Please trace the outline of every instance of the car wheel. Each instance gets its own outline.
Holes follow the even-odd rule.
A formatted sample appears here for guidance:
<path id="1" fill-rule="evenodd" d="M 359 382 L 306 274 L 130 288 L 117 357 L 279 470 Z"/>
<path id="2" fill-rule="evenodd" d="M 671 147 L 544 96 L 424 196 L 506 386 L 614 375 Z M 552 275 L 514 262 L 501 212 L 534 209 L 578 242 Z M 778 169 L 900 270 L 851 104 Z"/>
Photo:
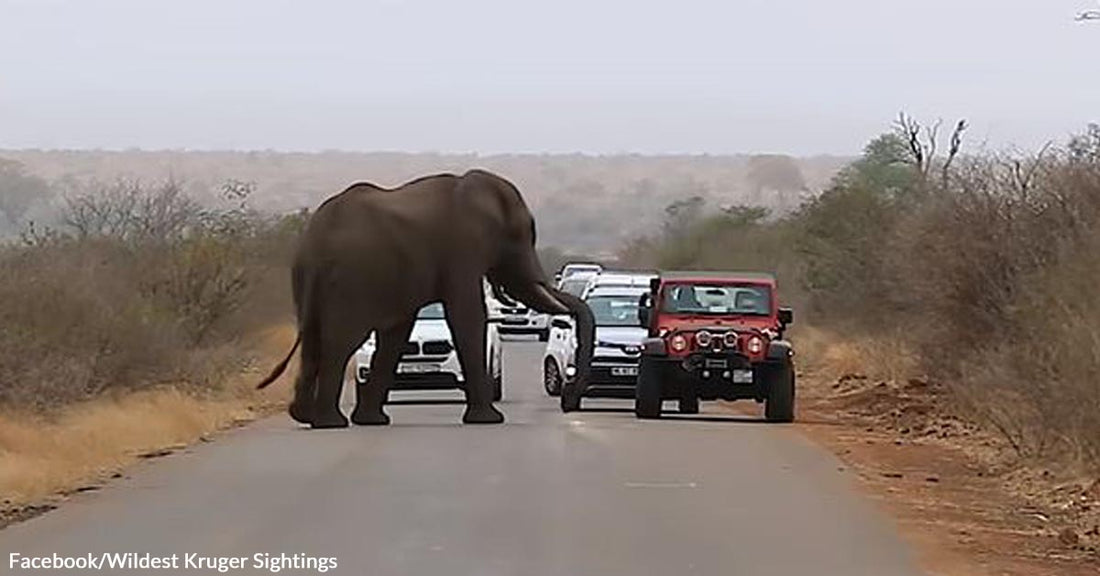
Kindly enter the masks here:
<path id="1" fill-rule="evenodd" d="M 547 358 L 544 364 L 544 389 L 549 396 L 554 397 L 561 395 L 562 385 L 562 375 L 556 363 L 553 359 Z"/>
<path id="2" fill-rule="evenodd" d="M 635 389 L 635 414 L 637 418 L 648 419 L 661 418 L 662 402 L 660 375 L 660 367 L 657 362 L 643 356 L 639 365 L 639 373 Z"/>
<path id="3" fill-rule="evenodd" d="M 794 418 L 795 396 L 795 377 L 793 369 L 790 363 L 783 363 L 766 367 L 764 376 L 767 389 L 767 397 L 765 403 L 765 418 L 770 422 L 792 422 Z"/>
<path id="4" fill-rule="evenodd" d="M 679 398 L 679 413 L 684 414 L 698 414 L 700 409 L 699 398 L 693 394 L 692 395 Z"/>

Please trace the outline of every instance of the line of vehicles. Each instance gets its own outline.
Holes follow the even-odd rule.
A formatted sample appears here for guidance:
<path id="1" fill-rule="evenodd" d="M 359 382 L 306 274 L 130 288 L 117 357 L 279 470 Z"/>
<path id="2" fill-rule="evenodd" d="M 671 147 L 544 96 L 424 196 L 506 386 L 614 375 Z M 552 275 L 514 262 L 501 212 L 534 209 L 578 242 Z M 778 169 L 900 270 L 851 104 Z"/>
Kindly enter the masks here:
<path id="1" fill-rule="evenodd" d="M 660 418 L 667 400 L 676 402 L 679 414 L 698 414 L 700 401 L 751 399 L 763 404 L 766 420 L 785 423 L 794 419 L 795 382 L 793 348 L 785 336 L 794 312 L 778 305 L 776 280 L 769 274 L 718 272 L 631 272 L 606 270 L 594 263 L 567 264 L 556 276 L 557 287 L 584 300 L 593 311 L 596 332 L 590 375 L 585 382 L 577 382 L 574 361 L 576 334 L 570 316 L 553 317 L 497 301 L 486 287 L 486 298 L 490 321 L 487 332 L 487 366 L 497 399 L 501 399 L 501 334 L 533 334 L 546 343 L 541 369 L 546 394 L 559 398 L 564 411 L 579 409 L 583 398 L 633 398 L 638 418 Z M 432 304 L 420 310 L 406 353 L 398 367 L 395 389 L 462 388 L 463 378 L 440 304 Z M 354 356 L 356 381 L 363 383 L 369 378 L 373 344 L 373 335 Z"/>

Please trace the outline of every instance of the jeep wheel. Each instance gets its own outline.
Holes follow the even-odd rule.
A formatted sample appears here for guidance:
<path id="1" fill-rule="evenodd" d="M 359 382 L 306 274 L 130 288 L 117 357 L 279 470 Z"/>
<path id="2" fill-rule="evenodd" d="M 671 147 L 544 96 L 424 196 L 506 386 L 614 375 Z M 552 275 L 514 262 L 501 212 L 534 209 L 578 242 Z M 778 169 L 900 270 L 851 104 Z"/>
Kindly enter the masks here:
<path id="1" fill-rule="evenodd" d="M 770 422 L 792 422 L 794 418 L 795 394 L 795 377 L 793 369 L 790 363 L 785 363 L 768 366 L 765 372 L 765 384 L 767 388 L 767 396 L 765 404 L 765 418 Z"/>
<path id="2" fill-rule="evenodd" d="M 679 398 L 679 413 L 691 415 L 698 414 L 700 409 L 699 404 L 699 398 L 693 394 Z"/>
<path id="3" fill-rule="evenodd" d="M 552 397 L 560 396 L 562 389 L 562 375 L 554 360 L 548 358 L 544 363 L 543 377 L 544 383 L 544 388 L 547 394 Z"/>
<path id="4" fill-rule="evenodd" d="M 643 356 L 639 365 L 639 373 L 635 390 L 635 413 L 637 418 L 646 419 L 652 419 L 661 417 L 662 401 L 660 375 L 660 366 L 654 361 Z"/>

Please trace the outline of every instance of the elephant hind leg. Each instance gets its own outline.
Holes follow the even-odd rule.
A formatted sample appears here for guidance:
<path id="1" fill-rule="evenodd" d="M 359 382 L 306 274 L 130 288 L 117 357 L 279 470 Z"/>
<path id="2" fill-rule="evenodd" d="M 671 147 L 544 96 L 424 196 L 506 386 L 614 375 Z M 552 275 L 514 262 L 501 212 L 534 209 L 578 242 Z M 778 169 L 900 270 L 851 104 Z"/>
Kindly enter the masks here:
<path id="1" fill-rule="evenodd" d="M 316 397 L 319 360 L 318 356 L 319 348 L 315 334 L 307 332 L 303 336 L 301 351 L 299 373 L 294 386 L 294 397 L 288 408 L 289 415 L 297 422 L 304 424 L 312 424 Z"/>
<path id="2" fill-rule="evenodd" d="M 316 384 L 316 395 L 314 399 L 313 428 L 340 428 L 348 426 L 348 420 L 340 410 L 340 402 L 347 363 L 355 349 L 361 344 L 364 337 L 356 318 L 346 317 L 339 320 L 328 321 L 321 325 Z"/>
<path id="3" fill-rule="evenodd" d="M 371 360 L 371 373 L 369 381 L 358 385 L 356 406 L 351 418 L 352 422 L 358 425 L 386 425 L 390 423 L 389 417 L 382 408 L 395 378 L 396 370 L 404 347 L 411 333 L 413 325 L 413 321 L 404 321 L 399 325 L 379 331 L 376 350 Z"/>

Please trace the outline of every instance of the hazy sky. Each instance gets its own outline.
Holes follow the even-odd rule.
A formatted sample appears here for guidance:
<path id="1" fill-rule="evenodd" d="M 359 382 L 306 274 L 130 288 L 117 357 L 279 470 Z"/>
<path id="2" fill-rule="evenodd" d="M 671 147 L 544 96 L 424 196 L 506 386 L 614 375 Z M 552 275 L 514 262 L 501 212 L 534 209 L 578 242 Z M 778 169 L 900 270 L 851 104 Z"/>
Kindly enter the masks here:
<path id="1" fill-rule="evenodd" d="M 1100 120 L 1100 22 L 1076 23 L 1072 17 L 1098 0 L 675 0 L 553 0 L 0 0 L 0 147 L 322 149 L 503 152 L 726 152 L 854 153 L 903 109 L 925 119 L 968 117 L 974 125 L 970 139 L 1032 147 Z"/>

